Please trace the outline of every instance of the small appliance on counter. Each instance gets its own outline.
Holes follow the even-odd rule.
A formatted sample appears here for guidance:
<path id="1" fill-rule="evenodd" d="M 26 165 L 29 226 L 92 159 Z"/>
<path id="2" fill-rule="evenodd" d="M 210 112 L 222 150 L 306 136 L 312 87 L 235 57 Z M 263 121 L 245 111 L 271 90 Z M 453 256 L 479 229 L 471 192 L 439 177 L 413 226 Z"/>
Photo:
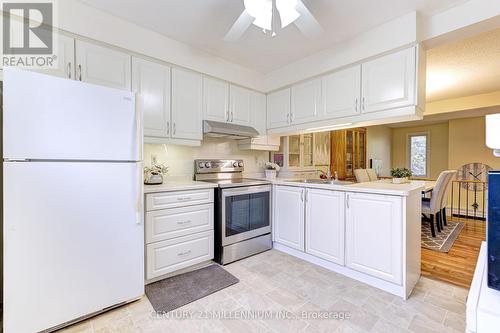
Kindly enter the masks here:
<path id="1" fill-rule="evenodd" d="M 237 260 L 268 250 L 272 248 L 271 229 L 271 198 L 272 186 L 266 181 L 243 178 L 244 162 L 240 160 L 200 160 L 195 160 L 195 180 L 215 183 L 219 185 L 215 190 L 215 215 L 214 219 L 215 225 L 215 261 L 224 265 Z"/>

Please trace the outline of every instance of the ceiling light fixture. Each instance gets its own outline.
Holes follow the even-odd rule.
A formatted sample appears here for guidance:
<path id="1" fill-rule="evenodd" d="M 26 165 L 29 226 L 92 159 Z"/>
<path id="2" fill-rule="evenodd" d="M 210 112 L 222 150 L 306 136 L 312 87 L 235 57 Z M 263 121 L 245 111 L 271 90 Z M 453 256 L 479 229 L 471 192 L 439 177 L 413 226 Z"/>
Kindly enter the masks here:
<path id="1" fill-rule="evenodd" d="M 276 32 L 273 29 L 273 17 L 274 15 L 273 0 L 244 0 L 244 6 L 247 13 L 254 19 L 252 23 L 257 26 L 263 29 L 263 32 L 272 31 L 272 36 L 276 36 Z M 279 13 L 281 22 L 281 28 L 284 28 L 299 18 L 300 14 L 296 8 L 299 0 L 275 0 L 275 4 L 276 8 Z"/>

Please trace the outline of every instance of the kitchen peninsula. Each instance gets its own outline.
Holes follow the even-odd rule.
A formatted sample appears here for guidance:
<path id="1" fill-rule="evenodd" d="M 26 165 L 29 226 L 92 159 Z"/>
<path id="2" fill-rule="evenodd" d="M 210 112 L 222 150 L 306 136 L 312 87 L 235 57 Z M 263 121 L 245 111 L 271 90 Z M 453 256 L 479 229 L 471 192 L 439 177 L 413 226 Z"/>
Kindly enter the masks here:
<path id="1" fill-rule="evenodd" d="M 407 299 L 420 277 L 420 239 L 421 193 L 425 182 L 415 181 L 405 184 L 395 184 L 380 182 L 359 183 L 355 184 L 297 181 L 275 179 L 274 184 L 273 206 L 274 210 L 273 227 L 273 248 L 287 253 Z"/>

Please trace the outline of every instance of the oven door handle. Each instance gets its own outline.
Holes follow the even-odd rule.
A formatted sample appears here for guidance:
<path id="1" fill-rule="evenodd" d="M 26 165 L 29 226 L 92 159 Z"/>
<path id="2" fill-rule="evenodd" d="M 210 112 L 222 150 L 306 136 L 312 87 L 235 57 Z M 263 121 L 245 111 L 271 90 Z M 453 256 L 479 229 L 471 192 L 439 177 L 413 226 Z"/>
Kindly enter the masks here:
<path id="1" fill-rule="evenodd" d="M 251 194 L 256 193 L 269 192 L 269 194 L 272 190 L 272 186 L 270 185 L 264 185 L 260 186 L 254 186 L 242 187 L 234 188 L 222 189 L 222 196 L 224 197 L 237 195 L 244 194 Z"/>

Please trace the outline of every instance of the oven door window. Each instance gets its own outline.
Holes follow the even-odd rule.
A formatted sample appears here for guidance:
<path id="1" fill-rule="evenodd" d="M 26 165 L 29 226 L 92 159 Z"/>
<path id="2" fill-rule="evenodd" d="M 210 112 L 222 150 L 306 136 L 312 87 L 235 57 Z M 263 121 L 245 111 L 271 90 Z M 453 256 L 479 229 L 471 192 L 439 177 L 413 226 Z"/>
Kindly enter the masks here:
<path id="1" fill-rule="evenodd" d="M 258 193 L 244 194 L 225 197 L 225 236 L 227 237 L 235 235 L 257 229 L 270 226 L 270 209 L 269 205 L 270 199 L 270 192 L 260 192 Z"/>

